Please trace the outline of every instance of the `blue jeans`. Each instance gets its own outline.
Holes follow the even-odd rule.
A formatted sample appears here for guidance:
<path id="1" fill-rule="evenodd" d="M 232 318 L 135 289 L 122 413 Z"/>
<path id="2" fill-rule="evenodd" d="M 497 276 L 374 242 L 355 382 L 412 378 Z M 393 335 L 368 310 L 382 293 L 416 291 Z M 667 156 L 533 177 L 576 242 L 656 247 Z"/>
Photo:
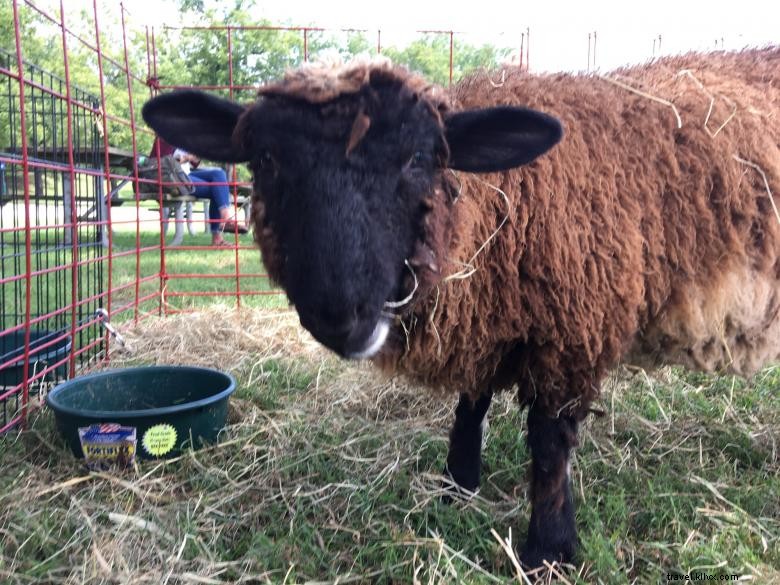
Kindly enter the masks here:
<path id="1" fill-rule="evenodd" d="M 210 199 L 209 213 L 211 233 L 215 233 L 220 231 L 220 223 L 222 220 L 220 210 L 230 207 L 230 193 L 228 185 L 211 185 L 205 184 L 210 182 L 221 183 L 226 183 L 227 179 L 224 170 L 217 168 L 203 168 L 193 170 L 189 173 L 189 177 L 195 187 L 193 195 L 198 198 Z"/>

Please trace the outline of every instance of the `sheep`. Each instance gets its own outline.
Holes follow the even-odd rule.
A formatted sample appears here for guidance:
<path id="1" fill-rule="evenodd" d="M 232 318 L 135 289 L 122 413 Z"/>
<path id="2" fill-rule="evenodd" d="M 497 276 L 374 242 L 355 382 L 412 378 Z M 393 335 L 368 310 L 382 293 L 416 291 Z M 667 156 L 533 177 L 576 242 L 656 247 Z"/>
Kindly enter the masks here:
<path id="1" fill-rule="evenodd" d="M 702 370 L 749 374 L 780 357 L 780 219 L 772 197 L 780 188 L 780 47 L 729 53 L 691 54 L 659 60 L 606 75 L 532 74 L 507 69 L 501 79 L 481 71 L 446 91 L 388 62 L 359 62 L 340 67 L 306 66 L 260 89 L 256 102 L 243 106 L 193 90 L 161 95 L 144 105 L 143 117 L 164 139 L 208 159 L 249 163 L 254 182 L 253 209 L 254 234 L 270 276 L 285 290 L 302 323 L 322 344 L 346 358 L 371 359 L 387 372 L 403 374 L 436 390 L 460 393 L 445 470 L 457 485 L 472 492 L 479 486 L 482 428 L 493 392 L 515 387 L 521 407 L 529 408 L 527 438 L 531 456 L 531 517 L 521 560 L 527 567 L 574 559 L 577 541 L 568 465 L 579 425 L 591 411 L 606 373 L 623 361 L 642 365 L 679 364 Z"/>

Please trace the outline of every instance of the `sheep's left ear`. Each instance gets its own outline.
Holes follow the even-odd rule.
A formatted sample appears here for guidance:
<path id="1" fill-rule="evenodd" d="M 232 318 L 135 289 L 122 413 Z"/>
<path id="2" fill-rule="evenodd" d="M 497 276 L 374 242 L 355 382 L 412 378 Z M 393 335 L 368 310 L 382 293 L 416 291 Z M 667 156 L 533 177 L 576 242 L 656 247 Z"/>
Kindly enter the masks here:
<path id="1" fill-rule="evenodd" d="M 239 104 L 197 90 L 183 90 L 159 95 L 145 104 L 142 111 L 143 118 L 163 139 L 171 145 L 210 160 L 221 162 L 244 162 L 249 160 L 249 154 L 233 141 L 233 134 L 245 109 Z"/>
<path id="2" fill-rule="evenodd" d="M 529 163 L 552 148 L 562 138 L 563 132 L 560 122 L 549 115 L 530 109 L 514 107 L 497 107 L 453 113 L 445 119 L 446 137 L 450 151 L 449 168 L 470 172 L 488 172 L 501 171 Z"/>

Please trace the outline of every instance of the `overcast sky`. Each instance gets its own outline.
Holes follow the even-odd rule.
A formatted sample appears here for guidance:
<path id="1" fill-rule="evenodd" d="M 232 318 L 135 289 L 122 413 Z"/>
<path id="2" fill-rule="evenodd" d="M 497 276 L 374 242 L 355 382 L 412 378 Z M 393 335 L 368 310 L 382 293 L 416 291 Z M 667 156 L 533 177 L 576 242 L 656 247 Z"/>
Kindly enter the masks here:
<path id="1" fill-rule="evenodd" d="M 604 0 L 584 1 L 539 0 L 526 2 L 501 0 L 454 0 L 444 3 L 419 0 L 257 0 L 257 17 L 303 25 L 312 24 L 324 27 L 382 29 L 383 44 L 409 38 L 408 32 L 418 29 L 447 29 L 465 32 L 464 40 L 510 46 L 519 46 L 520 32 L 529 27 L 531 32 L 530 61 L 533 70 L 577 70 L 586 68 L 588 59 L 588 33 L 597 31 L 596 64 L 604 71 L 622 64 L 642 61 L 652 56 L 654 40 L 660 35 L 662 54 L 677 53 L 692 49 L 704 50 L 722 46 L 728 50 L 780 42 L 780 1 L 762 0 L 723 1 L 654 0 L 643 2 Z M 162 22 L 175 24 L 177 16 L 171 7 L 157 0 L 124 0 L 134 20 L 159 26 Z M 104 8 L 116 0 L 101 0 Z"/>

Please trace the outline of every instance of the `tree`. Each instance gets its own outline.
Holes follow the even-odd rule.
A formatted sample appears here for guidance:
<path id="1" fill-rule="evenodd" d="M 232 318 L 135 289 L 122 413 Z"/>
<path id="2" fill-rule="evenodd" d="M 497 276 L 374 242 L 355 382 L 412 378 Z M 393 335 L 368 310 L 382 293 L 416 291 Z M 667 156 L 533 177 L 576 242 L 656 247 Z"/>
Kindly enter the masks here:
<path id="1" fill-rule="evenodd" d="M 383 53 L 389 57 L 393 62 L 406 66 L 412 70 L 422 74 L 430 80 L 441 85 L 449 84 L 450 64 L 450 34 L 428 34 L 401 49 L 394 47 L 383 48 Z M 456 35 L 453 40 L 453 81 L 456 81 L 469 72 L 479 68 L 489 68 L 497 66 L 500 62 L 508 57 L 510 50 L 489 45 L 475 46 L 459 40 Z"/>
<path id="2" fill-rule="evenodd" d="M 184 22 L 192 21 L 214 30 L 159 29 L 155 31 L 157 72 L 161 84 L 169 86 L 230 86 L 247 86 L 232 93 L 235 100 L 248 101 L 254 97 L 252 88 L 280 77 L 286 69 L 301 65 L 305 58 L 339 57 L 345 61 L 359 54 L 371 54 L 376 50 L 366 34 L 309 30 L 305 33 L 301 30 L 274 30 L 242 27 L 271 27 L 268 20 L 257 21 L 252 15 L 256 9 L 254 0 L 159 0 L 163 2 L 175 2 Z M 106 112 L 110 117 L 126 120 L 130 117 L 127 77 L 122 70 L 124 63 L 123 39 L 119 13 L 101 14 L 101 45 L 103 53 L 121 66 L 114 66 L 107 58 L 103 60 L 104 87 L 106 94 Z M 64 75 L 61 29 L 20 3 L 20 29 L 25 60 L 60 77 Z M 382 52 L 396 62 L 421 73 L 434 82 L 446 86 L 449 80 L 449 34 L 430 34 L 422 37 L 404 47 L 385 47 Z M 130 69 L 136 79 L 130 79 L 135 105 L 135 125 L 141 129 L 140 106 L 151 93 L 144 83 L 149 65 L 147 59 L 146 30 L 126 29 Z M 99 97 L 100 89 L 96 53 L 73 38 L 68 38 L 68 53 L 71 84 Z M 453 80 L 476 68 L 496 66 L 510 51 L 489 45 L 474 46 L 459 40 L 456 34 L 454 41 Z M 87 11 L 80 14 L 66 13 L 68 27 L 82 38 L 94 41 L 93 15 Z M 14 26 L 2 26 L 0 30 L 0 48 L 9 52 L 4 56 L 0 51 L 0 66 L 15 71 Z M 130 124 L 109 120 L 109 139 L 112 146 L 129 149 L 133 143 Z M 19 120 L 0 103 L 0 148 L 8 144 L 12 128 Z M 147 152 L 153 137 L 144 132 L 136 132 L 138 152 Z M 0 1 L 0 22 L 13 23 L 12 4 Z M 18 85 L 12 77 L 0 75 L 0 79 L 10 95 Z"/>
<path id="3" fill-rule="evenodd" d="M 250 16 L 255 2 L 238 0 L 231 6 L 205 6 L 202 0 L 180 0 L 179 7 L 184 14 L 196 15 L 201 26 L 216 28 L 209 30 L 179 30 L 169 29 L 162 31 L 162 42 L 157 43 L 160 78 L 165 85 L 221 86 L 230 85 L 232 69 L 232 85 L 244 86 L 261 84 L 279 77 L 285 70 L 303 64 L 306 49 L 311 56 L 337 45 L 331 37 L 315 31 L 306 32 L 307 42 L 305 47 L 303 31 L 285 30 L 270 30 L 272 23 L 263 19 L 259 21 Z M 353 41 L 352 48 L 363 48 L 359 42 Z M 265 29 L 240 27 L 270 27 Z M 231 49 L 228 53 L 228 38 Z"/>

